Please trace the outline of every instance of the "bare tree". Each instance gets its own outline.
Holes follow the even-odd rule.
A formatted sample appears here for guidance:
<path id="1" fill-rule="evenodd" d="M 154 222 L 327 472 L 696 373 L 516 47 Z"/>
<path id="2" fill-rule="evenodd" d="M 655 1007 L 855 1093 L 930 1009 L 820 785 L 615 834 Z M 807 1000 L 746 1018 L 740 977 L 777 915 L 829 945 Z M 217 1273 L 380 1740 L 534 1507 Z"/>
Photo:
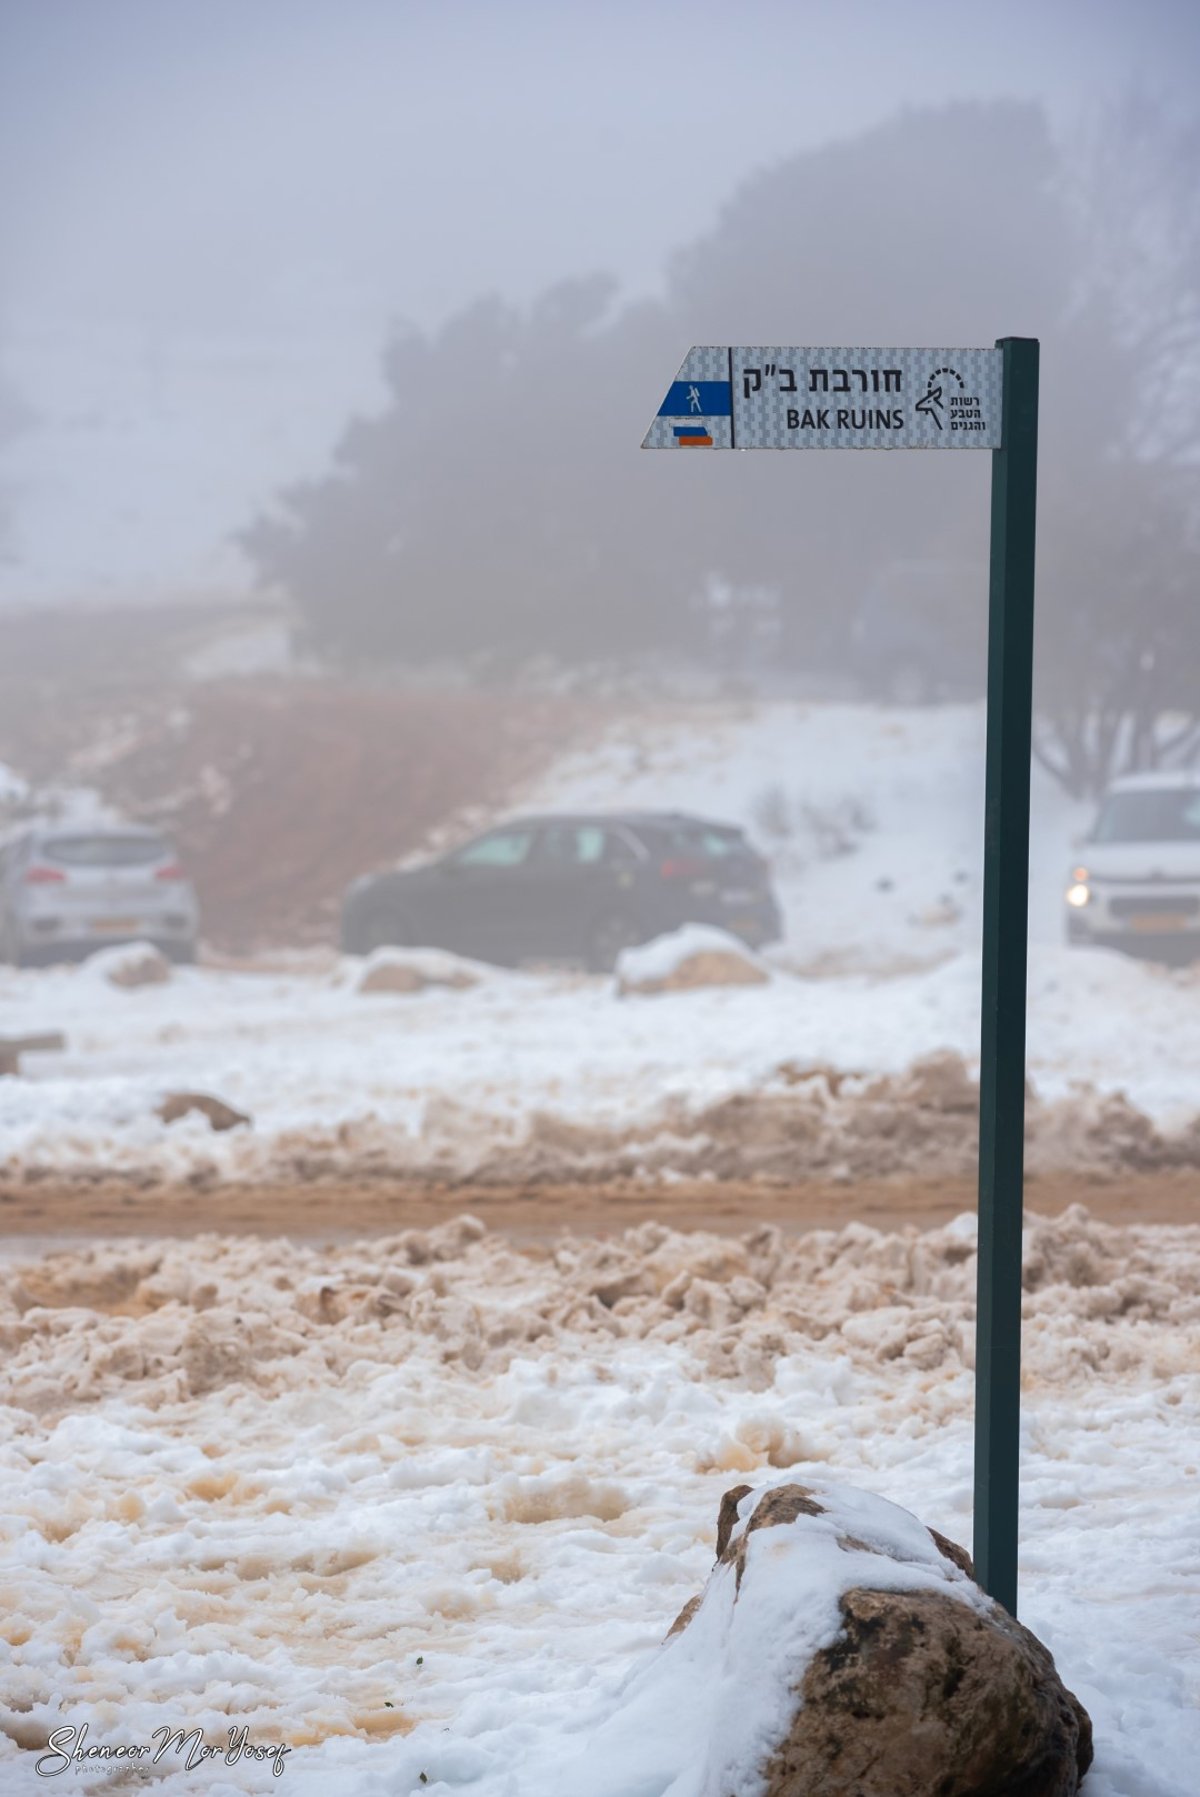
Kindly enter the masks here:
<path id="1" fill-rule="evenodd" d="M 1079 275 L 1063 347 L 1079 366 L 1070 384 L 1078 405 L 1048 428 L 1059 435 L 1053 475 L 1043 482 L 1039 701 L 1034 753 L 1075 796 L 1096 796 L 1116 774 L 1191 758 L 1200 747 L 1200 502 L 1200 117 L 1180 119 L 1134 92 L 1096 120 L 1087 140 L 1067 162 L 1063 189 L 1079 248 Z"/>

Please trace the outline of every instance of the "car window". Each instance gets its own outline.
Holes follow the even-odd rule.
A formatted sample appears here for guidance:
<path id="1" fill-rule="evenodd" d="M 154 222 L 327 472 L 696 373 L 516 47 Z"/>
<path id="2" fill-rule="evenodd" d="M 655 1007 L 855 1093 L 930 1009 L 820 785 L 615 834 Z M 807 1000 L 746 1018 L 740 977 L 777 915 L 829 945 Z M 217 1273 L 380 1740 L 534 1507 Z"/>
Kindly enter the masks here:
<path id="1" fill-rule="evenodd" d="M 607 833 L 600 824 L 559 824 L 546 826 L 542 831 L 540 852 L 543 859 L 556 866 L 575 867 L 599 864 L 605 857 Z"/>
<path id="2" fill-rule="evenodd" d="M 747 844 L 740 831 L 712 826 L 683 825 L 673 828 L 670 834 L 671 848 L 677 852 L 700 856 L 710 859 L 721 859 L 747 850 Z"/>
<path id="3" fill-rule="evenodd" d="M 532 841 L 532 832 L 527 829 L 494 832 L 467 845 L 452 857 L 453 864 L 466 867 L 507 868 L 518 866 L 527 859 Z"/>
<path id="4" fill-rule="evenodd" d="M 155 836 L 80 833 L 47 838 L 42 845 L 41 853 L 49 860 L 62 865 L 82 867 L 124 867 L 150 864 L 169 859 L 173 853 L 165 840 Z"/>
<path id="5" fill-rule="evenodd" d="M 1200 789 L 1178 788 L 1152 788 L 1110 794 L 1102 805 L 1092 836 L 1093 841 L 1104 843 L 1125 843 L 1183 841 L 1200 841 Z"/>
<path id="6" fill-rule="evenodd" d="M 635 847 L 623 832 L 609 830 L 605 832 L 605 860 L 611 864 L 620 865 L 638 865 L 640 858 Z"/>

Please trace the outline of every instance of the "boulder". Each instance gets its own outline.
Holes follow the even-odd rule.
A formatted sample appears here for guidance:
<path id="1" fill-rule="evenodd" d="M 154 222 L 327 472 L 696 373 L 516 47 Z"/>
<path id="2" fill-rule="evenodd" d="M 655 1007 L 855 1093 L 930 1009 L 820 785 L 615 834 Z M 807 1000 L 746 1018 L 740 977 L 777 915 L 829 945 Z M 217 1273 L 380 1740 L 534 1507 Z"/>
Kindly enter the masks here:
<path id="1" fill-rule="evenodd" d="M 150 943 L 136 942 L 102 950 L 88 958 L 87 966 L 92 971 L 101 975 L 109 984 L 122 989 L 130 989 L 169 982 L 171 978 L 171 965 L 165 956 Z"/>
<path id="2" fill-rule="evenodd" d="M 997 1604 L 986 1618 L 948 1594 L 853 1589 L 841 1598 L 843 1630 L 836 1644 L 813 1657 L 800 1689 L 800 1703 L 790 1729 L 768 1764 L 766 1797 L 959 1797 L 1073 1797 L 1092 1759 L 1090 1718 L 1058 1678 L 1050 1651 Z"/>
<path id="3" fill-rule="evenodd" d="M 967 1552 L 893 1505 L 853 1488 L 787 1483 L 758 1494 L 744 1484 L 725 1494 L 718 1524 L 718 1560 L 706 1590 L 680 1613 L 667 1639 L 670 1653 L 682 1635 L 699 1627 L 707 1643 L 717 1682 L 704 1788 L 723 1791 L 749 1779 L 764 1797 L 1074 1797 L 1093 1756 L 1088 1714 L 1062 1683 L 1045 1645 L 976 1586 Z M 758 1665 L 745 1665 L 746 1649 L 757 1650 Z"/>
<path id="4" fill-rule="evenodd" d="M 240 1125 L 251 1125 L 251 1117 L 239 1112 L 221 1100 L 206 1094 L 191 1092 L 175 1092 L 166 1095 L 157 1108 L 157 1114 L 164 1123 L 170 1124 L 191 1113 L 197 1112 L 206 1116 L 213 1131 L 224 1131 Z"/>
<path id="5" fill-rule="evenodd" d="M 452 955 L 428 951 L 406 951 L 384 947 L 373 952 L 367 959 L 355 988 L 360 994 L 393 993 L 411 994 L 433 987 L 464 990 L 479 984 L 479 977 L 470 966 Z"/>
<path id="6" fill-rule="evenodd" d="M 771 980 L 769 971 L 740 939 L 716 927 L 689 925 L 636 948 L 623 951 L 615 965 L 617 996 L 648 995 L 707 987 L 763 985 Z"/>

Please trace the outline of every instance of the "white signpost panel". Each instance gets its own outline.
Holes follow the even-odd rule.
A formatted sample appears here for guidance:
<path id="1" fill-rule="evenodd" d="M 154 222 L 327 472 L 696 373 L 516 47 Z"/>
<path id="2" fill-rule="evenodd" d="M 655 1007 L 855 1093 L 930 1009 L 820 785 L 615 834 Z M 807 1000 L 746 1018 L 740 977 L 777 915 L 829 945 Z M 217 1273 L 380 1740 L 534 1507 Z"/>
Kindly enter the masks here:
<path id="1" fill-rule="evenodd" d="M 1001 447 L 1003 352 L 998 348 L 809 348 L 790 346 L 696 346 L 689 351 L 644 440 L 645 448 L 828 449 L 996 449 Z"/>

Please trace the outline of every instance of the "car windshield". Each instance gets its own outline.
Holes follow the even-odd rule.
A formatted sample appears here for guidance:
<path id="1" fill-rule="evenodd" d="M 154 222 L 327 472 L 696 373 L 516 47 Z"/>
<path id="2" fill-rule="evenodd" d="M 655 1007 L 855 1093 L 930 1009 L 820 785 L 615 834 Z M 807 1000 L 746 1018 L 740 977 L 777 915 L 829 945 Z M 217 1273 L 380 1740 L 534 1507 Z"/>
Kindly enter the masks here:
<path id="1" fill-rule="evenodd" d="M 525 862 L 532 840 L 532 833 L 527 829 L 494 833 L 470 843 L 450 858 L 452 863 L 462 867 L 511 868 Z"/>
<path id="2" fill-rule="evenodd" d="M 1093 841 L 1104 843 L 1173 842 L 1200 841 L 1200 787 L 1194 788 L 1154 788 L 1113 793 L 1103 803 L 1092 836 Z"/>
<path id="3" fill-rule="evenodd" d="M 58 836 L 45 841 L 41 850 L 46 859 L 63 865 L 79 867 L 123 867 L 152 864 L 170 858 L 171 850 L 165 839 L 156 836 L 95 833 Z"/>

